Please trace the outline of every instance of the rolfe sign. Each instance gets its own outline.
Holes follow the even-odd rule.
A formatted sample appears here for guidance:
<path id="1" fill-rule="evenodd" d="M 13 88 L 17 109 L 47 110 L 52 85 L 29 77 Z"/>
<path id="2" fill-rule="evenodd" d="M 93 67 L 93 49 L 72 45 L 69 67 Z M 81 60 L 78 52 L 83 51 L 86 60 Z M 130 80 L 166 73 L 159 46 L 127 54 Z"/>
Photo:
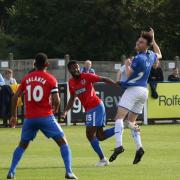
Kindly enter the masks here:
<path id="1" fill-rule="evenodd" d="M 155 118 L 162 119 L 170 119 L 172 118 L 177 119 L 175 118 L 180 119 L 180 82 L 176 82 L 178 83 L 159 83 L 157 87 L 157 91 L 159 96 L 158 99 L 154 99 L 150 96 L 150 92 L 149 94 L 148 105 L 148 119 L 157 119 Z"/>

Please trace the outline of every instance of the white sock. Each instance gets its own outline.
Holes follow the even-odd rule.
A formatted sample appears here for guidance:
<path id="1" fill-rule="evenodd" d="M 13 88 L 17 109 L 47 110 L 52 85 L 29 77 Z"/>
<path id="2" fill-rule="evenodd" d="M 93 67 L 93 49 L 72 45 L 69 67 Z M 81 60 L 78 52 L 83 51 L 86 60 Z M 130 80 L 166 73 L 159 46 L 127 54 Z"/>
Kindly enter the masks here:
<path id="1" fill-rule="evenodd" d="M 124 127 L 123 120 L 124 119 L 117 119 L 115 123 L 115 132 L 116 144 L 116 148 L 122 146 L 122 136 Z"/>
<path id="2" fill-rule="evenodd" d="M 141 135 L 140 137 L 140 132 L 135 131 L 137 130 L 131 129 L 132 136 L 134 140 L 136 146 L 136 150 L 138 150 L 141 146 L 142 148 Z"/>

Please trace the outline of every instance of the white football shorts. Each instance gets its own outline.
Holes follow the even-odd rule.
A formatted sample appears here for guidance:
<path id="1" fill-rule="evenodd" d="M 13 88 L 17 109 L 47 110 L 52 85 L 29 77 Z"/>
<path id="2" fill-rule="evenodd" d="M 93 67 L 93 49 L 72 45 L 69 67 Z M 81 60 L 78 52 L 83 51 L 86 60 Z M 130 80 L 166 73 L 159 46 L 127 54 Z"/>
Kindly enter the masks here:
<path id="1" fill-rule="evenodd" d="M 138 87 L 131 87 L 127 88 L 123 95 L 118 104 L 119 107 L 122 107 L 134 113 L 138 114 L 142 114 L 143 109 L 144 105 L 147 100 L 148 96 L 148 89 L 144 87 L 136 86 Z"/>

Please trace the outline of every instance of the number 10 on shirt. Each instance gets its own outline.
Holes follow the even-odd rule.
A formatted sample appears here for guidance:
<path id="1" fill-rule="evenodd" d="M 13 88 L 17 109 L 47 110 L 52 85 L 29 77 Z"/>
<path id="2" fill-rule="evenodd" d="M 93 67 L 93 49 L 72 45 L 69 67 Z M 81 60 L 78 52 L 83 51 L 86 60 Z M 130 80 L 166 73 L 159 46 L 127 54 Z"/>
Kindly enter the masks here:
<path id="1" fill-rule="evenodd" d="M 35 86 L 32 90 L 32 86 L 30 85 L 29 84 L 26 88 L 28 93 L 28 101 L 32 101 L 32 99 L 36 102 L 40 102 L 42 100 L 44 92 L 43 93 L 43 88 L 39 85 Z"/>

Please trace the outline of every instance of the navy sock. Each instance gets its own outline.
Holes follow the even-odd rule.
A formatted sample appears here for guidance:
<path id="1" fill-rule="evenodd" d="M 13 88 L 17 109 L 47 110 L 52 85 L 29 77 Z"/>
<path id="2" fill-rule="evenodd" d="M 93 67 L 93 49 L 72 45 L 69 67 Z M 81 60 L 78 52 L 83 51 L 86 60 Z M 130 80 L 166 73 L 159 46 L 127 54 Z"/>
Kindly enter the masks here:
<path id="1" fill-rule="evenodd" d="M 115 127 L 114 127 L 112 128 L 111 128 L 104 130 L 104 135 L 105 139 L 107 139 L 111 137 L 115 134 Z"/>
<path id="2" fill-rule="evenodd" d="M 99 147 L 99 142 L 97 138 L 93 138 L 95 139 L 91 140 L 91 143 L 90 141 L 92 148 L 93 146 L 94 151 L 98 154 L 99 158 L 102 159 L 104 158 L 104 155 L 100 146 Z"/>
<path id="3" fill-rule="evenodd" d="M 68 145 L 66 144 L 62 144 L 64 145 L 61 145 L 60 149 L 62 158 L 63 158 L 64 163 L 65 167 L 67 173 L 72 173 L 71 164 L 72 159 L 71 155 L 71 151 Z"/>
<path id="4" fill-rule="evenodd" d="M 15 174 L 16 168 L 23 155 L 24 151 L 24 149 L 20 147 L 17 147 L 14 152 L 13 155 L 12 163 L 10 168 L 9 173 L 11 173 Z"/>

